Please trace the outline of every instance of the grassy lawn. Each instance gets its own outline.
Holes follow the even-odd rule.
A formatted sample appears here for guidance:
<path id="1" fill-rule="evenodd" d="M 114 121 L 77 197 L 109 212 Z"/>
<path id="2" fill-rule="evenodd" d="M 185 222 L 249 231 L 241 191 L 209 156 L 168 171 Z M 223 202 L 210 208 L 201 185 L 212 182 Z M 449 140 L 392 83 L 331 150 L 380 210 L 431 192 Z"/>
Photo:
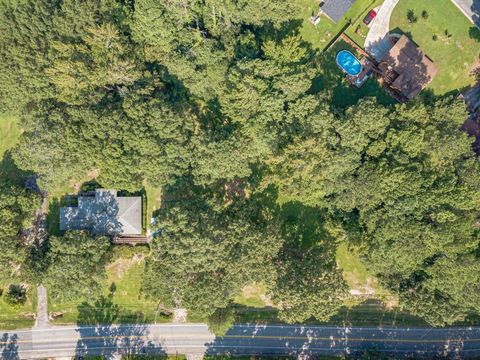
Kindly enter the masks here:
<path id="1" fill-rule="evenodd" d="M 402 0 L 397 5 L 392 15 L 390 26 L 392 31 L 401 32 L 406 34 L 425 51 L 438 67 L 439 71 L 436 77 L 429 86 L 436 96 L 451 93 L 455 93 L 459 90 L 472 85 L 473 79 L 469 74 L 473 64 L 477 61 L 480 53 L 480 43 L 474 34 L 479 32 L 458 9 L 454 6 L 450 0 Z M 413 10 L 418 20 L 414 23 L 410 23 L 407 18 L 407 10 Z M 425 9 L 428 13 L 428 18 L 423 18 L 422 13 Z M 438 40 L 433 40 L 435 35 Z"/>
<path id="2" fill-rule="evenodd" d="M 148 229 L 150 226 L 151 218 L 154 213 L 161 205 L 163 190 L 162 188 L 158 188 L 151 185 L 146 182 L 144 186 L 146 193 L 147 202 L 146 211 L 146 224 Z"/>
<path id="3" fill-rule="evenodd" d="M 261 308 L 265 307 L 270 304 L 270 300 L 267 295 L 267 290 L 264 284 L 251 284 L 253 285 L 247 286 L 243 289 L 241 293 L 234 297 L 234 302 L 237 304 L 249 307 L 257 308 Z"/>
<path id="4" fill-rule="evenodd" d="M 349 21 L 356 22 L 359 17 L 369 9 L 371 8 L 372 4 L 380 0 L 357 0 L 347 12 L 343 18 L 336 24 L 324 15 L 322 15 L 320 23 L 316 26 L 310 23 L 309 18 L 313 15 L 318 13 L 319 7 L 319 0 L 296 0 L 300 7 L 300 11 L 299 18 L 301 22 L 300 33 L 305 40 L 311 43 L 313 47 L 318 49 L 323 50 L 336 35 L 346 26 Z"/>
<path id="5" fill-rule="evenodd" d="M 108 278 L 106 282 L 103 295 L 105 299 L 100 299 L 94 302 L 88 302 L 91 311 L 107 313 L 117 305 L 119 308 L 119 315 L 114 322 L 117 323 L 137 323 L 141 322 L 160 323 L 170 321 L 170 317 L 157 312 L 157 303 L 146 299 L 140 294 L 141 278 L 144 269 L 145 263 L 143 258 L 144 254 L 118 258 L 107 267 Z M 49 300 L 49 312 L 62 312 L 63 316 L 55 320 L 54 323 L 59 324 L 71 324 L 80 321 L 88 323 L 90 318 L 91 314 L 83 312 L 83 318 L 79 319 L 79 306 L 84 302 L 83 298 L 78 300 L 64 303 L 55 303 Z"/>
<path id="6" fill-rule="evenodd" d="M 335 61 L 336 54 L 341 50 L 348 50 L 355 54 L 355 50 L 348 44 L 343 41 L 339 40 L 326 52 L 320 55 L 318 65 L 319 76 L 314 81 L 314 91 L 324 91 L 328 93 L 332 96 L 334 106 L 338 108 L 342 109 L 355 104 L 362 98 L 367 97 L 375 97 L 381 105 L 390 105 L 396 103 L 394 99 L 388 95 L 375 79 L 371 77 L 361 88 L 354 87 L 347 82 L 344 75 L 337 65 Z"/>
<path id="7" fill-rule="evenodd" d="M 18 123 L 18 119 L 14 117 L 4 114 L 0 115 L 0 159 L 4 156 L 5 152 L 14 146 L 18 139 L 21 133 L 21 130 Z"/>
<path id="8" fill-rule="evenodd" d="M 357 255 L 353 251 L 349 250 L 345 243 L 341 243 L 338 247 L 336 253 L 336 258 L 338 266 L 342 270 L 344 278 L 350 289 L 351 297 L 344 302 L 347 307 L 352 307 L 360 304 L 367 299 L 375 299 L 380 300 L 391 306 L 397 305 L 398 299 L 387 290 L 380 286 L 376 278 L 369 274 L 368 270 Z"/>
<path id="9" fill-rule="evenodd" d="M 33 315 L 36 311 L 36 289 L 32 288 L 27 291 L 27 300 L 24 305 L 17 307 L 13 307 L 5 302 L 3 296 L 0 297 L 0 329 L 2 330 L 19 329 L 32 327 L 34 323 Z M 8 284 L 0 285 L 0 286 L 6 293 Z"/>

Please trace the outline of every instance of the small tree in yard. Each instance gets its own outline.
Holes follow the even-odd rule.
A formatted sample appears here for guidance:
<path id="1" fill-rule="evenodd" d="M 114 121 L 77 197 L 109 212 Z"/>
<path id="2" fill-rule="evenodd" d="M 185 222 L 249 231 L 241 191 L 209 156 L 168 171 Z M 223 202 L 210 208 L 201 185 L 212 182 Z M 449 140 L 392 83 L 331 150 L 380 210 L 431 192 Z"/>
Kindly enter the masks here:
<path id="1" fill-rule="evenodd" d="M 226 334 L 229 329 L 233 326 L 235 319 L 235 311 L 233 307 L 229 306 L 225 308 L 220 308 L 216 309 L 214 313 L 209 317 L 207 321 L 209 329 L 213 333 L 218 336 L 222 336 Z"/>
<path id="2" fill-rule="evenodd" d="M 19 306 L 25 304 L 27 297 L 26 289 L 24 286 L 20 285 L 11 284 L 9 287 L 8 291 L 5 295 L 5 301 L 10 305 L 15 306 Z"/>
<path id="3" fill-rule="evenodd" d="M 416 23 L 418 19 L 413 10 L 411 9 L 410 8 L 407 12 L 407 18 L 410 23 Z"/>
<path id="4" fill-rule="evenodd" d="M 422 18 L 424 19 L 428 19 L 429 15 L 427 11 L 425 10 L 423 10 L 421 14 Z"/>

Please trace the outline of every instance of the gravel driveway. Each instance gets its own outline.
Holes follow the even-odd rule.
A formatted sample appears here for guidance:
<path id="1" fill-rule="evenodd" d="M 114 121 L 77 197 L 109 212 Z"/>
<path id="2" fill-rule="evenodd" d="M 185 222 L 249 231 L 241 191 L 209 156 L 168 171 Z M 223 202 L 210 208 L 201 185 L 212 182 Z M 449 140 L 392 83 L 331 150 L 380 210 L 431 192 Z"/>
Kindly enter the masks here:
<path id="1" fill-rule="evenodd" d="M 389 30 L 390 18 L 393 11 L 399 0 L 385 0 L 380 9 L 377 15 L 371 24 L 370 30 L 365 40 L 364 48 L 370 55 L 378 61 L 380 61 L 383 56 L 391 47 L 390 43 L 387 37 Z"/>

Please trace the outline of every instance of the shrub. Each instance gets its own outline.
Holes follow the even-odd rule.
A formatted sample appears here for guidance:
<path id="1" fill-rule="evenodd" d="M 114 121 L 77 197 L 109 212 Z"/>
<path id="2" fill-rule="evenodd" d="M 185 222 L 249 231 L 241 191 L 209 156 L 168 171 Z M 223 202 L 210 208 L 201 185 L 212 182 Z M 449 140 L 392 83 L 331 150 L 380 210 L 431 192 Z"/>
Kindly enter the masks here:
<path id="1" fill-rule="evenodd" d="M 432 37 L 433 41 L 437 41 L 438 39 L 438 37 L 435 33 Z"/>
<path id="2" fill-rule="evenodd" d="M 11 284 L 9 287 L 8 291 L 5 295 L 5 301 L 9 304 L 13 306 L 19 306 L 25 304 L 27 297 L 26 289 L 24 286 L 20 285 Z"/>
<path id="3" fill-rule="evenodd" d="M 428 19 L 429 15 L 427 11 L 425 10 L 423 10 L 421 14 L 422 18 L 424 19 Z"/>
<path id="4" fill-rule="evenodd" d="M 407 18 L 410 23 L 414 23 L 417 22 L 418 18 L 417 17 L 412 9 L 409 9 L 407 12 Z"/>
<path id="5" fill-rule="evenodd" d="M 232 327 L 235 321 L 235 311 L 233 307 L 230 306 L 226 308 L 217 308 L 213 314 L 208 318 L 207 322 L 209 329 L 213 333 L 218 336 L 222 336 L 226 334 L 228 330 Z"/>

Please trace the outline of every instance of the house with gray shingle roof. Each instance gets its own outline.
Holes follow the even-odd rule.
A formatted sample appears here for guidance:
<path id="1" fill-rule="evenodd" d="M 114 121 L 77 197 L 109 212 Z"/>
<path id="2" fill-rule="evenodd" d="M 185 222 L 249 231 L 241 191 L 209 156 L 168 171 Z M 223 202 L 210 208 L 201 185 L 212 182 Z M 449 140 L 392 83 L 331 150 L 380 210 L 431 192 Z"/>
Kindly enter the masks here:
<path id="1" fill-rule="evenodd" d="M 341 20 L 346 13 L 350 8 L 356 0 L 324 0 L 320 8 L 322 13 L 324 14 L 336 23 Z"/>
<path id="2" fill-rule="evenodd" d="M 96 189 L 94 196 L 78 196 L 78 206 L 61 207 L 60 212 L 60 231 L 73 230 L 84 230 L 89 232 L 93 235 L 108 235 L 113 237 L 129 235 L 138 235 L 142 234 L 142 197 L 125 197 L 117 196 L 116 190 Z"/>

